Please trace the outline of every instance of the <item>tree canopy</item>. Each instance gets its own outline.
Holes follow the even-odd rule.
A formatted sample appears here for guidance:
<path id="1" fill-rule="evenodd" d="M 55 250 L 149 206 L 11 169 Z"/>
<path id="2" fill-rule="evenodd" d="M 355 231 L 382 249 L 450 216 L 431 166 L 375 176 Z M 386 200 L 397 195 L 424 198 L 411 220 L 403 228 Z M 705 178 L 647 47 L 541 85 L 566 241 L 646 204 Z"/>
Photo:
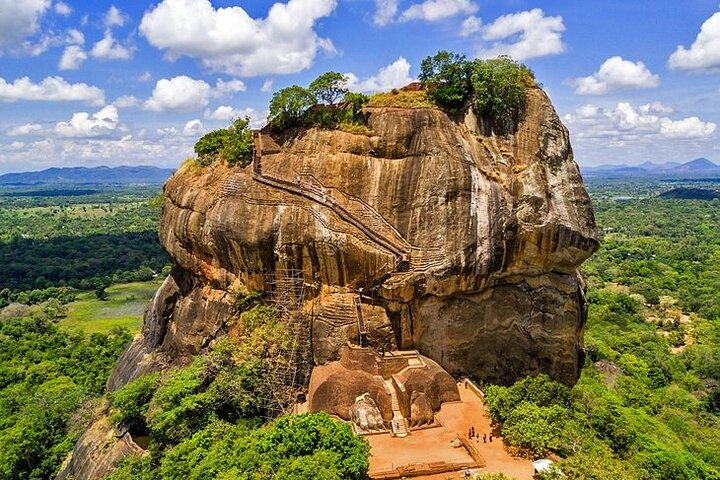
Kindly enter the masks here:
<path id="1" fill-rule="evenodd" d="M 347 87 L 348 77 L 337 72 L 331 71 L 323 74 L 310 83 L 309 90 L 312 94 L 316 96 L 317 100 L 321 103 L 332 105 L 345 96 L 349 91 Z"/>
<path id="2" fill-rule="evenodd" d="M 431 100 L 440 107 L 451 112 L 462 111 L 472 103 L 477 114 L 491 120 L 495 128 L 506 130 L 520 119 L 525 107 L 527 85 L 535 76 L 530 69 L 507 56 L 501 56 L 494 59 L 468 61 L 464 55 L 443 51 L 431 57 L 427 57 L 422 61 L 419 79 L 426 89 Z"/>
<path id="3" fill-rule="evenodd" d="M 268 120 L 271 125 L 281 129 L 298 124 L 303 114 L 318 102 L 315 95 L 307 89 L 297 85 L 282 89 L 275 93 L 272 98 L 269 107 L 269 115 Z"/>

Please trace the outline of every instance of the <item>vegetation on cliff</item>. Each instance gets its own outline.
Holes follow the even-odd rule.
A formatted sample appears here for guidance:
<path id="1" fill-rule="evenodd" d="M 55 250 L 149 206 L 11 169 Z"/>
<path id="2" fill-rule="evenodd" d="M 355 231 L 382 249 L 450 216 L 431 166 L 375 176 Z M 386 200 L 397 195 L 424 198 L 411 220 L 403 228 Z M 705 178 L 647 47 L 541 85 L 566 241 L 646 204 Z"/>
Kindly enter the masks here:
<path id="1" fill-rule="evenodd" d="M 587 359 L 579 382 L 571 390 L 544 377 L 524 379 L 509 388 L 492 386 L 485 388 L 488 411 L 508 442 L 537 456 L 555 452 L 564 457 L 560 466 L 568 479 L 698 480 L 720 478 L 720 336 L 720 234 L 720 213 L 708 201 L 658 200 L 651 188 L 646 197 L 631 200 L 595 199 L 595 210 L 599 226 L 604 227 L 605 237 L 600 251 L 583 267 L 589 284 L 589 317 L 585 336 Z"/>
<path id="2" fill-rule="evenodd" d="M 194 147 L 196 154 L 201 165 L 206 166 L 216 160 L 223 161 L 231 166 L 236 165 L 243 167 L 249 164 L 252 159 L 252 133 L 248 126 L 250 121 L 248 117 L 241 119 L 235 119 L 230 126 L 224 129 L 216 130 L 212 131 L 200 138 Z"/>
<path id="3" fill-rule="evenodd" d="M 355 436 L 348 425 L 337 423 L 324 414 L 282 417 L 265 427 L 260 427 L 264 419 L 271 418 L 277 412 L 275 394 L 281 386 L 269 381 L 276 362 L 291 359 L 291 335 L 271 305 L 256 304 L 242 315 L 237 334 L 216 346 L 210 353 L 196 358 L 190 366 L 162 375 L 157 373 L 142 376 L 110 395 L 114 421 L 136 436 L 148 436 L 150 456 L 129 459 L 110 479 L 117 480 L 129 478 L 166 479 L 195 478 L 202 473 L 213 472 L 214 478 L 235 478 L 252 475 L 261 476 L 274 472 L 275 478 L 364 479 L 368 466 L 368 445 L 362 438 Z M 250 306 L 240 303 L 241 309 Z"/>
<path id="4" fill-rule="evenodd" d="M 525 108 L 527 86 L 534 84 L 534 74 L 529 68 L 515 61 L 510 56 L 502 56 L 493 59 L 468 61 L 464 55 L 444 51 L 440 51 L 434 56 L 425 58 L 422 63 L 419 78 L 429 97 L 438 106 L 447 111 L 455 113 L 462 112 L 472 104 L 477 114 L 490 120 L 496 128 L 507 129 L 520 120 Z"/>

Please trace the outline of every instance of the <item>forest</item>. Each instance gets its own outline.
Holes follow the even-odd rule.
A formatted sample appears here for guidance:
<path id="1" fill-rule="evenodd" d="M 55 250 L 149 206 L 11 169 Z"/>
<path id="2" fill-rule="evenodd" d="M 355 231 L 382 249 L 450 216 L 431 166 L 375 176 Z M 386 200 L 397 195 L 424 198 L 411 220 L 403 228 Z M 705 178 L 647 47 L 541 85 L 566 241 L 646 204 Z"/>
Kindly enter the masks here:
<path id="1" fill-rule="evenodd" d="M 0 279 L 0 415 L 0 479 L 51 479 L 79 436 L 97 415 L 108 408 L 112 418 L 148 446 L 149 455 L 127 458 L 111 479 L 248 478 L 328 479 L 363 478 L 368 467 L 369 446 L 346 427 L 321 414 L 279 418 L 270 422 L 266 374 L 271 368 L 268 352 L 282 351 L 286 335 L 273 310 L 253 296 L 237 303 L 248 321 L 240 336 L 226 340 L 185 368 L 145 376 L 108 395 L 104 386 L 111 367 L 132 338 L 126 329 L 69 330 L 65 319 L 77 296 L 96 295 L 97 288 L 164 274 L 168 260 L 157 241 L 158 191 L 119 190 L 45 197 L 13 196 L 0 206 Z M 556 458 L 564 479 L 692 480 L 720 479 L 720 200 L 677 199 L 660 194 L 681 185 L 656 182 L 605 182 L 595 179 L 588 184 L 602 241 L 601 249 L 582 267 L 588 288 L 589 316 L 585 331 L 586 359 L 579 383 L 570 389 L 543 376 L 526 378 L 509 387 L 485 385 L 486 403 L 498 433 L 520 456 Z"/>

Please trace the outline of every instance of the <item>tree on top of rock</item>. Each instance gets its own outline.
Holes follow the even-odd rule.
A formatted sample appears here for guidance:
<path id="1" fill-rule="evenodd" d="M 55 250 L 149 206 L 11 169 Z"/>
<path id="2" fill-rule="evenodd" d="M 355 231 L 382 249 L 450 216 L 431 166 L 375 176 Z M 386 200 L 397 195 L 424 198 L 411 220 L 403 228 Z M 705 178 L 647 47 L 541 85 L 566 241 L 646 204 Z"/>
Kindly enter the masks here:
<path id="1" fill-rule="evenodd" d="M 269 114 L 268 121 L 273 127 L 284 128 L 298 124 L 304 113 L 310 108 L 317 103 L 315 96 L 309 90 L 294 84 L 293 86 L 282 89 L 274 94 L 269 105 Z"/>
<path id="2" fill-rule="evenodd" d="M 343 98 L 349 91 L 347 87 L 348 77 L 337 72 L 330 71 L 323 74 L 310 83 L 309 90 L 317 98 L 319 102 L 324 104 L 333 105 L 339 100 Z"/>

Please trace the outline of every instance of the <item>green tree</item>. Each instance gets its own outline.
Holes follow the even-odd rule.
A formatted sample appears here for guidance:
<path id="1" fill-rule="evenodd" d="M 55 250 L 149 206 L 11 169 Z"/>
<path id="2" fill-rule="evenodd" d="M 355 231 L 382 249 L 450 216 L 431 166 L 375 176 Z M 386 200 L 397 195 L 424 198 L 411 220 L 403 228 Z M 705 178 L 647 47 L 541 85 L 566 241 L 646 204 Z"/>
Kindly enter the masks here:
<path id="1" fill-rule="evenodd" d="M 515 61 L 510 56 L 501 56 L 495 59 L 481 60 L 475 60 L 471 80 L 474 94 L 476 111 L 479 115 L 488 117 L 497 127 L 506 128 L 510 125 L 519 121 L 525 109 L 527 84 L 534 79 L 534 74 L 529 68 Z"/>
<path id="2" fill-rule="evenodd" d="M 282 89 L 274 94 L 269 105 L 269 115 L 268 120 L 271 125 L 280 129 L 287 128 L 294 125 L 298 125 L 302 116 L 306 111 L 317 103 L 316 97 L 313 93 L 306 89 L 297 85 Z"/>
<path id="3" fill-rule="evenodd" d="M 195 146 L 195 151 L 198 155 L 201 165 L 208 165 L 218 159 L 226 162 L 229 166 L 238 165 L 243 167 L 249 164 L 252 159 L 253 138 L 252 132 L 249 128 L 249 117 L 234 119 L 230 126 L 224 129 L 217 130 L 210 132 L 199 139 Z"/>
<path id="4" fill-rule="evenodd" d="M 323 74 L 310 83 L 308 90 L 316 97 L 319 102 L 329 105 L 333 105 L 341 98 L 348 93 L 347 85 L 348 77 L 337 72 L 331 71 Z"/>
<path id="5" fill-rule="evenodd" d="M 427 57 L 422 61 L 419 79 L 426 89 L 431 100 L 443 109 L 456 110 L 466 107 L 473 94 L 471 79 L 473 71 L 473 64 L 467 60 L 466 56 L 446 51 L 441 51 L 431 57 Z"/>

